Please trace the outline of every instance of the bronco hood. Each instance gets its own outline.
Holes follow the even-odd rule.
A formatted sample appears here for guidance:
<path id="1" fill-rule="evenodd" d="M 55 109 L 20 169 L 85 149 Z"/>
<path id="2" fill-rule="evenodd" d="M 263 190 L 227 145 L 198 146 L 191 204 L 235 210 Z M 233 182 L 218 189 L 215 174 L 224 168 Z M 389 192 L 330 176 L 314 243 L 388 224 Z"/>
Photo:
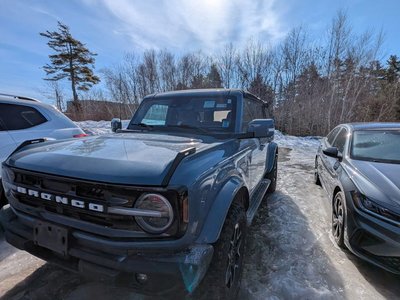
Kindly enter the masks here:
<path id="1" fill-rule="evenodd" d="M 6 159 L 6 164 L 13 167 L 50 174 L 102 182 L 121 184 L 146 185 L 161 185 L 163 180 L 177 155 L 181 151 L 195 146 L 197 152 L 209 146 L 200 140 L 183 137 L 166 135 L 134 133 L 121 133 L 111 135 L 61 141 L 39 144 L 25 148 Z"/>

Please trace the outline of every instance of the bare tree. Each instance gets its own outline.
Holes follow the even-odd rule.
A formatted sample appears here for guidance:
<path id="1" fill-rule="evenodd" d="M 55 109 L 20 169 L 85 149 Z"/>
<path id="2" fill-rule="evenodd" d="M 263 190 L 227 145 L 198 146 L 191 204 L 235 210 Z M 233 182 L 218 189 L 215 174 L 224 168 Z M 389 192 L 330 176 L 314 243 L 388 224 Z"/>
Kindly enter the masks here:
<path id="1" fill-rule="evenodd" d="M 222 51 L 217 57 L 217 64 L 219 68 L 219 72 L 220 72 L 223 85 L 226 88 L 230 88 L 233 86 L 236 67 L 235 64 L 237 52 L 232 43 L 226 45 Z"/>

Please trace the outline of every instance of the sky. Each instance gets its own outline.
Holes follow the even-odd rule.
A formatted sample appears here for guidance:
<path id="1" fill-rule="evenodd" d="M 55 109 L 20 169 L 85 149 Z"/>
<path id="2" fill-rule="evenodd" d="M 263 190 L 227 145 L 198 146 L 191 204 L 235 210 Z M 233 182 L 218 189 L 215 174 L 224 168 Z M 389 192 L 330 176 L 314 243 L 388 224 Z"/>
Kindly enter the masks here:
<path id="1" fill-rule="evenodd" d="M 42 66 L 49 62 L 48 57 L 51 51 L 46 44 L 47 40 L 38 34 L 47 30 L 56 30 L 58 20 L 68 25 L 73 36 L 84 43 L 92 51 L 98 54 L 96 58 L 96 71 L 118 64 L 126 52 L 141 52 L 146 49 L 167 49 L 177 54 L 199 50 L 205 53 L 216 53 L 228 43 L 232 43 L 240 48 L 252 37 L 272 46 L 278 44 L 293 27 L 304 26 L 315 40 L 323 38 L 332 19 L 338 10 L 345 10 L 355 33 L 361 33 L 367 30 L 383 31 L 385 35 L 385 42 L 383 46 L 382 61 L 392 54 L 400 55 L 400 19 L 398 14 L 400 10 L 400 0 L 260 0 L 80 0 L 0 0 L 0 92 L 35 97 L 48 102 L 41 93 L 45 84 Z"/>

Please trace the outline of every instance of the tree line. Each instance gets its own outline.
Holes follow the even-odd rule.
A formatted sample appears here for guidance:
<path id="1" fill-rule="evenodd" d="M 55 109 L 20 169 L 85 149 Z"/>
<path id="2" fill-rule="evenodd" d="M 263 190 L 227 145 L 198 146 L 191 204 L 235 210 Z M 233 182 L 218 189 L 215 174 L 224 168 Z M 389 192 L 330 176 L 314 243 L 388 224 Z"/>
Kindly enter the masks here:
<path id="1" fill-rule="evenodd" d="M 140 53 L 135 52 L 127 53 L 119 64 L 100 70 L 100 77 L 104 84 L 102 89 L 97 88 L 81 93 L 80 99 L 109 99 L 126 105 L 139 103 L 145 95 L 164 91 L 199 88 L 239 88 L 248 90 L 266 102 L 271 116 L 275 118 L 277 128 L 286 133 L 296 135 L 325 135 L 338 124 L 347 122 L 400 121 L 400 61 L 396 55 L 391 55 L 388 61 L 382 61 L 383 36 L 381 32 L 366 31 L 360 34 L 355 33 L 346 15 L 340 10 L 332 20 L 324 38 L 316 40 L 312 38 L 304 27 L 297 27 L 290 31 L 280 44 L 274 46 L 252 39 L 239 47 L 229 43 L 221 50 L 210 55 L 200 51 L 177 55 L 167 50 L 158 50 L 150 49 Z M 97 76 L 90 74 L 91 80 Z"/>

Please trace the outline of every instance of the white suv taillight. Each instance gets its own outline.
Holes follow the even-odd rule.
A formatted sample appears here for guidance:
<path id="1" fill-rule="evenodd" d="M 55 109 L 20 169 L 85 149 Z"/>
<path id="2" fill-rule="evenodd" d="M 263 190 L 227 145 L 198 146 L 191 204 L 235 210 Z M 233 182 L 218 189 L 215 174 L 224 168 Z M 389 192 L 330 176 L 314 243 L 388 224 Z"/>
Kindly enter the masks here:
<path id="1" fill-rule="evenodd" d="M 81 133 L 83 134 L 79 134 L 73 135 L 73 138 L 79 138 L 86 137 L 89 135 L 87 134 Z"/>

